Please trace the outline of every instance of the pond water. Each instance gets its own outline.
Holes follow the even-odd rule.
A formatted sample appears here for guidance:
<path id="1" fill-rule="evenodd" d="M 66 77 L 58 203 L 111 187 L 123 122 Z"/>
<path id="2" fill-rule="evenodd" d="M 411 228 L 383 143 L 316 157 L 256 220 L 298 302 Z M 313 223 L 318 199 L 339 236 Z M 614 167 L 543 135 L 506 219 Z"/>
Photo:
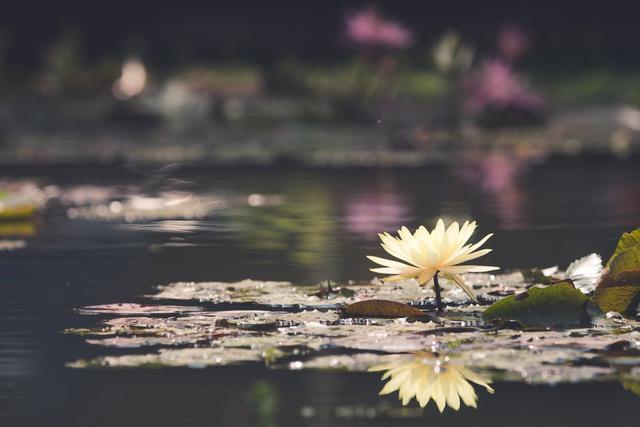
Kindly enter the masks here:
<path id="1" fill-rule="evenodd" d="M 305 425 L 406 425 L 516 422 L 520 425 L 586 425 L 636 421 L 639 398 L 616 383 L 534 386 L 495 382 L 493 395 L 478 390 L 479 408 L 440 412 L 431 404 L 422 412 L 415 403 L 403 408 L 394 396 L 379 396 L 379 374 L 311 371 L 273 371 L 257 365 L 198 369 L 75 370 L 64 366 L 74 360 L 119 352 L 87 345 L 82 337 L 61 334 L 67 328 L 96 326 L 94 317 L 78 315 L 73 309 L 89 305 L 122 302 L 144 302 L 143 296 L 154 292 L 154 286 L 179 281 L 237 281 L 247 278 L 313 284 L 325 280 L 372 279 L 366 254 L 380 254 L 376 232 L 394 230 L 401 225 L 433 224 L 438 217 L 478 220 L 480 234 L 495 232 L 485 263 L 506 269 L 563 265 L 593 251 L 608 257 L 622 232 L 637 227 L 640 217 L 640 169 L 636 160 L 621 161 L 605 158 L 555 158 L 529 167 L 522 174 L 508 171 L 502 176 L 489 175 L 481 166 L 473 173 L 450 167 L 411 169 L 299 169 L 294 167 L 234 168 L 174 165 L 163 168 L 88 165 L 34 167 L 1 166 L 0 176 L 12 179 L 36 178 L 41 185 L 56 186 L 57 195 L 24 233 L 1 227 L 6 235 L 25 234 L 26 248 L 0 253 L 0 425 L 74 426 L 101 425 L 226 425 L 296 426 Z M 119 219 L 95 220 L 103 210 L 84 211 L 61 202 L 73 203 L 73 194 L 92 194 L 155 196 L 166 191 L 177 197 L 195 197 L 212 207 L 203 218 Z M 153 203 L 142 196 L 138 203 Z"/>

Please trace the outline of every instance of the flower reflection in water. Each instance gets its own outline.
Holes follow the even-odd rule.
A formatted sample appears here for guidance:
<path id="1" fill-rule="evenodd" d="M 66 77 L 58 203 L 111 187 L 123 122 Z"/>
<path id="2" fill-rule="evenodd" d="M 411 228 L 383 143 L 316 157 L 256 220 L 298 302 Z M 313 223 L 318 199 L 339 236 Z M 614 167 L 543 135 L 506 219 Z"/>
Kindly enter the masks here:
<path id="1" fill-rule="evenodd" d="M 487 197 L 485 201 L 493 205 L 489 209 L 494 211 L 502 228 L 511 229 L 522 227 L 527 223 L 528 203 L 528 196 L 523 190 L 521 182 L 526 179 L 532 166 L 545 160 L 545 152 L 527 149 L 505 148 L 484 154 L 474 153 L 461 162 L 454 170 L 454 174 L 461 178 L 467 184 L 479 188 Z"/>
<path id="2" fill-rule="evenodd" d="M 383 193 L 359 193 L 354 195 L 350 195 L 345 204 L 344 222 L 346 230 L 351 233 L 359 235 L 366 239 L 377 240 L 379 231 L 389 231 L 397 229 L 411 217 L 411 208 L 406 197 L 396 193 L 385 192 Z"/>
<path id="3" fill-rule="evenodd" d="M 421 407 L 425 407 L 430 400 L 434 401 L 441 413 L 447 405 L 455 410 L 459 410 L 461 400 L 465 405 L 475 408 L 478 397 L 471 383 L 484 387 L 489 393 L 494 394 L 490 379 L 481 376 L 467 368 L 451 363 L 447 356 L 440 356 L 435 353 L 425 352 L 418 352 L 413 354 L 413 359 L 376 365 L 369 368 L 370 372 L 385 371 L 381 380 L 390 379 L 380 391 L 380 395 L 385 395 L 398 391 L 402 404 L 406 405 L 415 397 Z"/>

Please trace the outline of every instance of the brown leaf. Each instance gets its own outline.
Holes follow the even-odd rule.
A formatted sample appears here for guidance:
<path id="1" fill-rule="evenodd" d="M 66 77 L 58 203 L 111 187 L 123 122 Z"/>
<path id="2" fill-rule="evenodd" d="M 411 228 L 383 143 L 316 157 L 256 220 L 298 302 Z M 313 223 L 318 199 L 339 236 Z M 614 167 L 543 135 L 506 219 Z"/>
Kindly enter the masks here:
<path id="1" fill-rule="evenodd" d="M 415 307 L 405 304 L 393 301 L 373 299 L 357 302 L 343 307 L 342 311 L 343 317 L 366 317 L 389 318 L 419 317 L 428 315 Z"/>

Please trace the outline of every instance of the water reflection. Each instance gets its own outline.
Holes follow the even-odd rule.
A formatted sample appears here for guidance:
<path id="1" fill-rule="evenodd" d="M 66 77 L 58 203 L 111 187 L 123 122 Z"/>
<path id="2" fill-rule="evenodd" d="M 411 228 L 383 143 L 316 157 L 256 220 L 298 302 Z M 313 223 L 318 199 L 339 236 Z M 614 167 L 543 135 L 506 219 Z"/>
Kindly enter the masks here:
<path id="1" fill-rule="evenodd" d="M 487 196 L 487 201 L 492 204 L 490 211 L 494 212 L 502 228 L 513 229 L 520 228 L 526 225 L 529 210 L 528 196 L 525 191 L 522 184 L 534 164 L 542 161 L 543 155 L 532 150 L 512 149 L 505 148 L 480 155 L 475 155 L 460 163 L 458 167 L 454 169 L 454 174 L 463 180 L 466 184 L 477 188 Z"/>
<path id="2" fill-rule="evenodd" d="M 266 380 L 258 380 L 251 388 L 246 397 L 246 402 L 252 412 L 253 412 L 257 422 L 256 425 L 262 427 L 277 427 L 276 417 L 280 404 L 277 390 L 272 383 Z"/>
<path id="3" fill-rule="evenodd" d="M 2 221 L 4 222 L 0 222 L 0 237 L 29 237 L 35 235 L 37 230 L 35 223 L 32 221 L 10 221 L 6 222 Z"/>
<path id="4" fill-rule="evenodd" d="M 349 232 L 360 236 L 366 239 L 375 240 L 379 232 L 396 230 L 411 217 L 411 209 L 408 198 L 403 194 L 392 192 L 363 192 L 361 193 L 350 194 L 345 202 L 345 210 L 344 217 L 345 229 Z"/>
<path id="5" fill-rule="evenodd" d="M 38 186 L 33 181 L 0 181 L 0 220 L 19 220 L 28 219 L 32 217 L 44 207 L 49 197 L 46 191 Z"/>
<path id="6" fill-rule="evenodd" d="M 226 202 L 223 198 L 212 195 L 206 195 L 196 196 L 189 192 L 165 192 L 156 196 L 144 195 L 133 195 L 121 200 L 113 200 L 108 203 L 93 204 L 86 206 L 74 207 L 67 209 L 67 215 L 73 219 L 78 218 L 92 220 L 102 220 L 106 221 L 123 220 L 129 223 L 140 221 L 170 219 L 198 219 L 205 218 L 217 209 L 226 206 Z"/>
<path id="7" fill-rule="evenodd" d="M 382 377 L 382 381 L 389 379 L 380 392 L 381 396 L 398 391 L 399 397 L 403 405 L 407 405 L 414 397 L 421 407 L 425 407 L 431 399 L 442 413 L 447 405 L 457 411 L 460 407 L 461 400 L 465 405 L 476 408 L 478 398 L 471 383 L 484 387 L 489 393 L 494 394 L 490 379 L 484 377 L 463 366 L 452 363 L 448 356 L 443 356 L 430 352 L 415 352 L 411 359 L 376 365 L 369 368 L 370 372 L 386 371 Z"/>
<path id="8" fill-rule="evenodd" d="M 241 209 L 231 219 L 239 231 L 239 235 L 245 245 L 252 249 L 274 251 L 285 251 L 289 259 L 294 265 L 306 267 L 318 264 L 318 259 L 323 259 L 330 249 L 334 230 L 334 201 L 331 194 L 325 187 L 313 182 L 309 182 L 305 184 L 296 183 L 283 192 L 283 204 L 272 206 L 262 206 L 258 208 L 251 206 Z"/>

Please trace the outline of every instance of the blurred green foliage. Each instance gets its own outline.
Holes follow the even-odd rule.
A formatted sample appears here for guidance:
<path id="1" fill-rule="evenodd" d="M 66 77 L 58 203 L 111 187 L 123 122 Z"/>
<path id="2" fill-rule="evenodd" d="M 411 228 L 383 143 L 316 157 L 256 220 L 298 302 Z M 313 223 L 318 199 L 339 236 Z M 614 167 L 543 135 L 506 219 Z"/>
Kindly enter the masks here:
<path id="1" fill-rule="evenodd" d="M 334 202 L 328 190 L 317 183 L 309 181 L 305 186 L 299 183 L 283 191 L 284 203 L 275 206 L 247 207 L 233 217 L 246 245 L 252 249 L 272 251 L 282 251 L 288 254 L 289 260 L 293 265 L 303 267 L 312 267 L 320 256 L 330 250 L 332 242 L 330 237 L 334 226 L 333 215 Z"/>
<path id="2" fill-rule="evenodd" d="M 256 425 L 260 427 L 277 427 L 276 417 L 279 405 L 279 401 L 276 389 L 271 383 L 265 380 L 259 380 L 252 386 L 247 395 L 246 400 L 248 405 L 252 410 L 256 418 L 257 423 Z"/>

